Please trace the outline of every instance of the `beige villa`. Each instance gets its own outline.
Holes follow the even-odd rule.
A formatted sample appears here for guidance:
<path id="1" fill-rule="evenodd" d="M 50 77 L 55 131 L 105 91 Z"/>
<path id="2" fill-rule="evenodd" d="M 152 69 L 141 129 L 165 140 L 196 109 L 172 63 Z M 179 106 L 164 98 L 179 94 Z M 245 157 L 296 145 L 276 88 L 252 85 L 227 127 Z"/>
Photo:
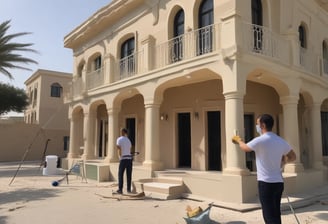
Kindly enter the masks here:
<path id="1" fill-rule="evenodd" d="M 134 151 L 141 152 L 135 158 L 133 176 L 135 186 L 152 181 L 179 180 L 184 184 L 184 193 L 229 202 L 247 203 L 257 197 L 256 168 L 253 154 L 243 152 L 231 142 L 231 137 L 237 133 L 248 141 L 256 136 L 255 125 L 256 117 L 263 113 L 271 113 L 275 119 L 275 131 L 289 142 L 297 154 L 297 161 L 284 167 L 285 189 L 287 193 L 301 192 L 327 183 L 328 133 L 328 2 L 323 0 L 113 0 L 64 37 L 64 47 L 72 49 L 74 56 L 73 80 L 66 98 L 69 108 L 70 130 L 70 147 L 66 161 L 68 166 L 78 160 L 84 160 L 88 177 L 102 181 L 117 179 L 118 158 L 115 144 L 122 127 L 128 128 Z"/>

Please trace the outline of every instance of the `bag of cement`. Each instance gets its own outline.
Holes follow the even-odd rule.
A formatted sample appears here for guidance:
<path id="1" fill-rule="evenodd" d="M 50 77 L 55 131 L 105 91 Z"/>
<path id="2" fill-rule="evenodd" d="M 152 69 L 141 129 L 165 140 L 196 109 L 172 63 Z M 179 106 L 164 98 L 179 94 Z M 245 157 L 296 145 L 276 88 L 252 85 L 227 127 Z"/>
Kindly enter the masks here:
<path id="1" fill-rule="evenodd" d="M 211 224 L 212 222 L 209 216 L 211 206 L 208 207 L 208 208 L 203 211 L 200 207 L 198 207 L 194 209 L 188 209 L 187 207 L 187 218 L 184 218 L 187 224 Z"/>

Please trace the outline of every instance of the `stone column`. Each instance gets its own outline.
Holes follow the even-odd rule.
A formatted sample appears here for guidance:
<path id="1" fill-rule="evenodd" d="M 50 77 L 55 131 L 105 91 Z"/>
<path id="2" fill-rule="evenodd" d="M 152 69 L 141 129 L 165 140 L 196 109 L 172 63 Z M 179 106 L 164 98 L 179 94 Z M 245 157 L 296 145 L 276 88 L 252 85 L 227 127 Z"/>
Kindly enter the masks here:
<path id="1" fill-rule="evenodd" d="M 76 130 L 77 124 L 76 122 L 78 121 L 77 117 L 73 115 L 70 119 L 70 138 L 69 153 L 67 154 L 67 158 L 77 158 L 79 155 L 79 150 L 77 142 L 77 132 Z"/>
<path id="2" fill-rule="evenodd" d="M 85 160 L 90 159 L 94 159 L 95 157 L 95 140 L 94 142 L 95 136 L 95 113 L 90 113 L 84 113 L 83 135 L 84 143 L 84 152 L 82 156 L 83 159 Z"/>
<path id="3" fill-rule="evenodd" d="M 149 102 L 145 102 L 145 160 L 143 163 L 144 166 L 149 167 L 153 170 L 159 170 L 162 168 L 162 164 L 160 161 L 160 157 L 159 136 L 159 119 L 160 121 L 159 112 L 160 103 Z"/>
<path id="4" fill-rule="evenodd" d="M 310 119 L 312 144 L 311 151 L 312 164 L 313 168 L 322 169 L 323 167 L 322 145 L 322 141 L 321 116 L 321 104 L 319 103 L 314 103 L 310 108 Z"/>
<path id="5" fill-rule="evenodd" d="M 285 170 L 283 171 L 290 173 L 294 173 L 299 172 L 304 170 L 304 168 L 301 162 L 300 161 L 300 155 L 299 136 L 298 113 L 298 103 L 299 97 L 297 96 L 286 96 L 280 98 L 280 102 L 283 107 L 283 126 L 284 132 L 283 130 L 285 140 L 290 144 L 292 148 L 295 152 L 297 157 L 295 162 L 291 163 L 285 165 Z"/>
<path id="6" fill-rule="evenodd" d="M 238 145 L 232 143 L 231 138 L 237 134 L 243 137 L 244 133 L 244 119 L 243 100 L 244 94 L 239 92 L 230 92 L 224 93 L 225 101 L 225 118 L 226 140 L 226 168 L 224 169 L 224 173 L 242 175 L 248 175 L 249 171 L 246 167 L 245 157 L 245 153 L 240 149 Z"/>
<path id="7" fill-rule="evenodd" d="M 108 139 L 107 152 L 107 156 L 105 159 L 105 161 L 110 163 L 113 162 L 118 162 L 119 160 L 117 152 L 116 144 L 116 140 L 119 136 L 120 132 L 119 134 L 118 115 L 119 109 L 115 108 L 111 108 L 107 110 L 108 118 Z"/>

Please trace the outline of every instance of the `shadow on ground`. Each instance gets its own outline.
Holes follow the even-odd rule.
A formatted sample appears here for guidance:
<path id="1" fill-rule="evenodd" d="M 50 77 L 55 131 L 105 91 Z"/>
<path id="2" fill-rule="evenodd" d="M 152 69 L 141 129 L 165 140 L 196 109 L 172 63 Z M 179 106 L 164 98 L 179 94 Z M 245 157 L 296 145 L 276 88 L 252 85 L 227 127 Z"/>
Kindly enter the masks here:
<path id="1" fill-rule="evenodd" d="M 15 189 L 17 190 L 6 192 L 1 192 L 0 194 L 1 202 L 1 206 L 8 203 L 12 203 L 26 201 L 24 202 L 43 200 L 50 197 L 55 197 L 61 192 L 60 190 L 46 189 Z"/>

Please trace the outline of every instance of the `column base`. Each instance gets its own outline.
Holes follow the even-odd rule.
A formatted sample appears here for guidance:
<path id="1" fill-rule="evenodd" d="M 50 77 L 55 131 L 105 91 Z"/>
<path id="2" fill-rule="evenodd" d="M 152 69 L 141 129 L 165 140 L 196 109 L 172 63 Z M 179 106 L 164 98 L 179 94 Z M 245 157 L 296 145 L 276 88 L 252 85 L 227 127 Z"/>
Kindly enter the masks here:
<path id="1" fill-rule="evenodd" d="M 77 153 L 68 153 L 67 156 L 68 160 L 69 159 L 79 158 L 79 154 Z"/>
<path id="2" fill-rule="evenodd" d="M 223 170 L 223 174 L 234 175 L 238 175 L 243 176 L 250 175 L 250 171 L 248 169 L 244 169 L 232 167 L 228 168 L 227 168 Z"/>
<path id="3" fill-rule="evenodd" d="M 285 165 L 284 170 L 285 173 L 295 173 L 302 172 L 304 171 L 304 167 L 302 163 L 289 163 Z"/>
<path id="4" fill-rule="evenodd" d="M 156 161 L 144 161 L 143 163 L 143 167 L 150 169 L 152 170 L 150 171 L 156 171 L 161 170 L 163 169 L 163 165 L 162 162 Z"/>

